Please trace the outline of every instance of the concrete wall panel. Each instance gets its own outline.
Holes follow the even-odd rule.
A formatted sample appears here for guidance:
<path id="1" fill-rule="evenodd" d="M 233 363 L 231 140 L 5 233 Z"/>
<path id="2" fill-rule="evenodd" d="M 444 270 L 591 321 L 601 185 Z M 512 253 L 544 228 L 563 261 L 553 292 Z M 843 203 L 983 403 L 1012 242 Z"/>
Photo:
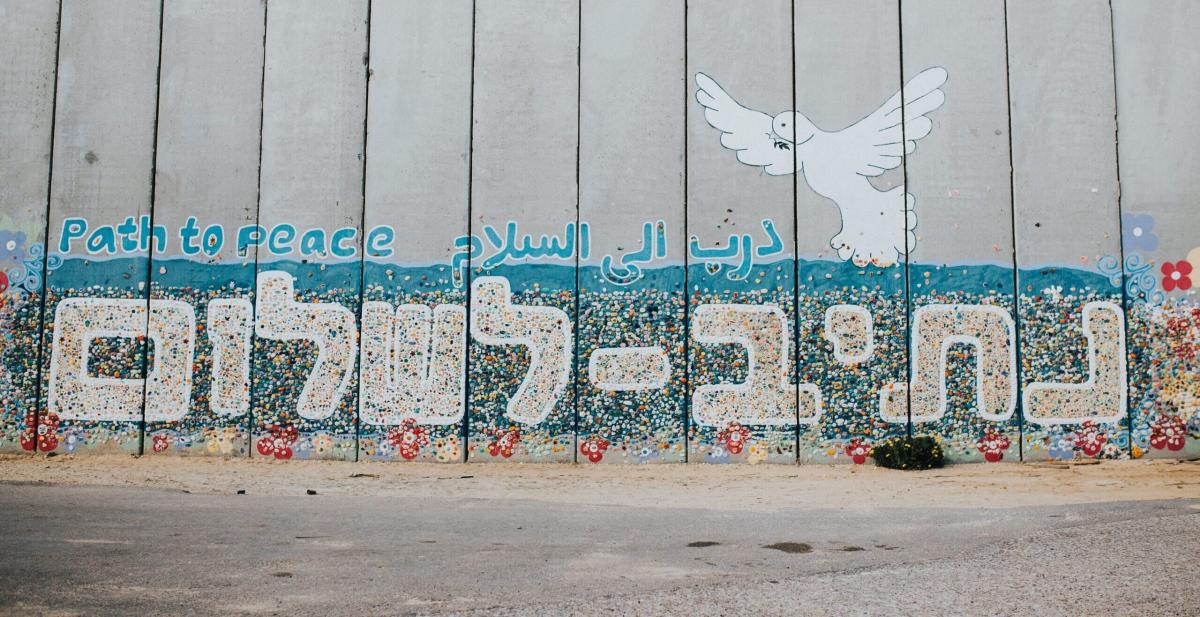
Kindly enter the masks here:
<path id="1" fill-rule="evenodd" d="M 86 0 L 0 2 L 0 85 L 0 403 L 0 450 L 108 451 L 342 459 L 643 462 L 864 462 L 873 443 L 908 432 L 941 436 L 951 461 L 1191 455 L 1200 433 L 1200 306 L 1193 300 L 1197 275 L 1194 78 L 1200 53 L 1189 36 L 1200 16 L 1185 2 L 870 0 L 761 0 L 397 2 Z"/>
<path id="2" fill-rule="evenodd" d="M 361 344 L 362 379 L 360 383 L 360 457 L 397 460 L 462 461 L 464 456 L 466 259 L 455 242 L 468 234 L 473 3 L 469 0 L 435 3 L 407 1 L 372 5 L 365 225 L 368 240 L 364 268 L 364 300 L 373 304 L 364 305 Z M 402 332 L 385 317 L 406 315 L 419 311 L 423 328 L 416 355 L 406 356 L 394 341 Z M 389 377 L 389 368 L 416 366 L 454 368 L 454 380 L 437 382 L 438 368 L 415 371 L 421 381 L 402 381 Z"/>
<path id="3" fill-rule="evenodd" d="M 1200 279 L 1200 183 L 1194 171 L 1200 168 L 1200 153 L 1195 146 L 1200 137 L 1193 101 L 1200 97 L 1200 86 L 1192 76 L 1200 74 L 1200 44 L 1193 34 L 1200 25 L 1200 6 L 1189 2 L 1144 3 L 1121 1 L 1112 3 L 1115 55 L 1116 94 L 1126 306 L 1129 334 L 1128 344 L 1133 456 L 1196 458 L 1200 450 L 1200 304 L 1195 295 Z"/>
<path id="4" fill-rule="evenodd" d="M 905 227 L 902 149 L 883 145 L 902 140 L 896 133 L 898 100 L 891 100 L 901 87 L 899 9 L 896 0 L 858 0 L 831 5 L 813 1 L 798 1 L 795 6 L 795 95 L 799 129 L 797 192 L 798 302 L 799 382 L 817 387 L 822 395 L 822 412 L 815 423 L 800 426 L 798 455 L 801 461 L 860 462 L 872 443 L 907 431 L 907 406 L 895 407 L 890 418 L 881 416 L 879 399 L 886 384 L 905 384 Z M 845 351 L 833 342 L 844 339 Z"/>
<path id="5" fill-rule="evenodd" d="M 685 459 L 684 252 L 684 125 L 682 111 L 686 98 L 684 56 L 684 2 L 645 3 L 634 0 L 615 2 L 589 0 L 582 4 L 580 134 L 580 220 L 589 224 L 590 256 L 580 266 L 578 357 L 579 426 L 580 462 L 673 462 Z"/>
<path id="6" fill-rule="evenodd" d="M 0 68 L 0 333 L 0 402 L 0 452 L 33 450 L 37 441 L 38 371 L 42 310 L 48 178 L 50 167 L 58 21 L 58 3 L 53 1 L 27 2 L 8 0 L 0 3 L 0 56 L 7 60 Z"/>
<path id="7" fill-rule="evenodd" d="M 148 316 L 147 263 L 150 245 L 167 235 L 150 230 L 150 218 L 159 50 L 160 2 L 145 0 L 116 4 L 78 1 L 62 3 L 50 209 L 50 255 L 63 263 L 48 273 L 43 381 L 47 390 L 41 423 L 55 425 L 64 450 L 137 452 L 140 446 L 143 399 Z M 158 343 L 153 344 L 156 363 L 162 356 Z"/>
<path id="8" fill-rule="evenodd" d="M 1124 389 L 1111 387 L 1114 382 L 1124 382 L 1123 346 L 1116 352 L 1124 336 L 1123 324 L 1117 324 L 1121 306 L 1120 238 L 1111 29 L 1108 3 L 1095 0 L 1078 0 L 1053 4 L 1021 0 L 1007 3 L 1018 292 L 1018 322 L 1023 393 L 1023 457 L 1027 460 L 1081 456 L 1119 457 L 1128 451 Z"/>
<path id="9" fill-rule="evenodd" d="M 952 461 L 1017 460 L 1020 429 L 1017 409 L 1015 325 L 1014 300 L 1012 209 L 1009 164 L 1008 104 L 1003 2 L 997 0 L 966 5 L 945 0 L 910 0 L 903 3 L 903 55 L 906 80 L 931 67 L 943 67 L 949 76 L 943 88 L 946 103 L 928 114 L 933 129 L 906 158 L 907 190 L 916 196 L 916 242 L 909 259 L 910 305 L 914 311 L 913 327 L 920 335 L 909 339 L 913 433 L 942 435 L 946 454 Z M 943 369 L 941 345 L 929 338 L 935 328 L 947 334 L 970 337 L 979 342 L 959 342 L 948 348 Z M 994 352 L 1002 362 L 993 374 L 987 357 Z M 946 27 L 945 19 L 961 20 L 971 27 Z M 997 334 L 1001 349 L 983 349 Z M 989 372 L 979 381 L 976 368 L 981 361 Z M 987 305 L 991 316 L 963 305 Z M 940 379 L 946 380 L 946 396 L 940 396 Z M 986 404 L 977 404 L 982 393 Z"/>
<path id="10" fill-rule="evenodd" d="M 470 380 L 469 386 L 469 460 L 572 461 L 575 457 L 575 390 L 573 378 L 577 258 L 586 242 L 577 230 L 578 78 L 579 15 L 577 3 L 498 1 L 476 3 L 471 234 L 479 249 L 472 260 Z"/>
<path id="11" fill-rule="evenodd" d="M 364 127 L 366 108 L 368 3 L 364 0 L 334 3 L 311 0 L 290 0 L 270 3 L 267 16 L 262 141 L 260 224 L 266 239 L 258 252 L 255 337 L 252 367 L 252 392 L 255 452 L 260 456 L 349 459 L 356 458 L 357 367 L 362 231 Z"/>
<path id="12" fill-rule="evenodd" d="M 689 462 L 794 462 L 797 412 L 792 328 L 795 321 L 793 150 L 771 134 L 772 117 L 792 107 L 791 2 L 723 2 L 707 0 L 689 3 L 687 49 L 688 76 L 687 207 L 688 221 L 689 369 L 690 398 Z M 710 316 L 698 324 L 698 310 Z M 734 339 L 754 341 L 753 345 L 734 343 Z"/>
<path id="13" fill-rule="evenodd" d="M 147 423 L 147 452 L 180 455 L 244 456 L 248 454 L 250 410 L 249 372 L 250 304 L 253 300 L 256 247 L 237 248 L 239 231 L 258 222 L 258 183 L 265 4 L 251 0 L 215 5 L 201 0 L 187 0 L 165 4 L 153 222 L 170 230 L 166 250 L 152 253 L 150 299 L 178 301 L 191 305 L 195 317 L 193 334 L 194 360 L 188 364 L 191 392 L 185 415 L 179 418 Z"/>

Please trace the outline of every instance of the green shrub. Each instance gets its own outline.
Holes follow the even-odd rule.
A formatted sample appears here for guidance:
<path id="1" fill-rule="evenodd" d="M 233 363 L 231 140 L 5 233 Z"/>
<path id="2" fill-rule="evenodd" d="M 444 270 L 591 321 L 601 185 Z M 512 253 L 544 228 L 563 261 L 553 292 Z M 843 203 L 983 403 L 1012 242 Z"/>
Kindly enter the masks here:
<path id="1" fill-rule="evenodd" d="M 930 436 L 903 436 L 886 439 L 873 445 L 870 455 L 875 461 L 877 465 L 887 468 L 909 470 L 922 470 L 942 467 L 944 463 L 942 447 L 938 440 Z"/>

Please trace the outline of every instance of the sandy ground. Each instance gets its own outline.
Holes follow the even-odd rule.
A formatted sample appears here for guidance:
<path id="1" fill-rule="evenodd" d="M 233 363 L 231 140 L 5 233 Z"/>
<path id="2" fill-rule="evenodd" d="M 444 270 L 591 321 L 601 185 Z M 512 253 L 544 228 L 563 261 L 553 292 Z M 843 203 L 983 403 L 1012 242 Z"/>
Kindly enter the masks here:
<path id="1" fill-rule="evenodd" d="M 305 495 L 310 489 L 321 495 L 432 497 L 447 499 L 508 499 L 563 504 L 635 506 L 641 508 L 701 507 L 720 510 L 770 511 L 791 508 L 865 506 L 1007 507 L 1200 498 L 1200 461 L 1110 461 L 1093 464 L 1012 463 L 960 465 L 922 472 L 893 471 L 871 466 L 595 465 L 450 464 L 300 461 L 277 462 L 258 459 L 216 459 L 120 456 L 52 456 L 0 455 L 0 482 L 77 486 L 105 486 L 155 488 L 202 494 Z"/>
<path id="2" fill-rule="evenodd" d="M 336 617 L 370 615 L 681 615 L 1039 615 L 1200 615 L 1200 587 L 1194 584 L 1200 544 L 1200 463 L 1138 460 L 1083 465 L 1007 464 L 962 465 L 924 472 L 899 472 L 867 466 L 573 465 L 360 463 L 191 459 L 160 456 L 0 456 L 0 616 L 277 615 Z"/>

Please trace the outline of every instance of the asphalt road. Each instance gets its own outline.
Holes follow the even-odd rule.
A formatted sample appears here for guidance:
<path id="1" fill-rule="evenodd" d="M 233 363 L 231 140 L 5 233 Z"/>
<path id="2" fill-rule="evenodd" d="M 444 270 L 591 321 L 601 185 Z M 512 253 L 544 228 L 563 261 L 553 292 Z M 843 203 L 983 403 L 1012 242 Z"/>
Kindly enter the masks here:
<path id="1" fill-rule="evenodd" d="M 836 509 L 813 507 L 760 512 L 719 509 L 577 505 L 470 499 L 405 501 L 394 497 L 327 495 L 301 496 L 205 495 L 146 488 L 78 487 L 0 483 L 0 615 L 384 615 L 413 614 L 544 615 L 914 614 L 937 615 L 1200 615 L 1200 500 L 1181 500 L 1016 508 L 890 507 L 866 497 L 859 507 Z"/>

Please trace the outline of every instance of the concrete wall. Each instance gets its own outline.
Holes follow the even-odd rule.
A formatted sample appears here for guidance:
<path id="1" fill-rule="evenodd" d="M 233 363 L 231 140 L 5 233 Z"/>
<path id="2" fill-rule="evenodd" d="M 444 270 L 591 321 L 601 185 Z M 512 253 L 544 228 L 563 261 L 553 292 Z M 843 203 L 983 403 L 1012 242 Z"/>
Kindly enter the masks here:
<path id="1" fill-rule="evenodd" d="M 1196 456 L 1200 451 L 1200 305 L 1191 282 L 1200 272 L 1200 191 L 1195 150 L 1199 12 L 1189 3 L 898 0 L 583 2 L 145 0 L 0 2 L 0 47 L 11 60 L 0 73 L 0 450 L 423 461 L 738 462 L 865 462 L 872 444 L 897 434 L 937 434 L 951 461 Z"/>

